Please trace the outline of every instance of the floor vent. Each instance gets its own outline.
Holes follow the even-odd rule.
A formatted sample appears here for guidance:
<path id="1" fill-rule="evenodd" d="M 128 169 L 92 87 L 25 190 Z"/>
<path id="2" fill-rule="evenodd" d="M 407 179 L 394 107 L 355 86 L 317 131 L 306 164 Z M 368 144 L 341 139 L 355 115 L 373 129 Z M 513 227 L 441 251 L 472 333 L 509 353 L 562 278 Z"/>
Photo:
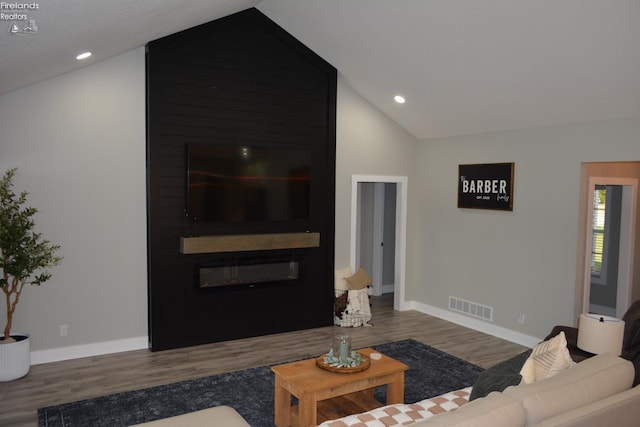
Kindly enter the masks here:
<path id="1" fill-rule="evenodd" d="M 450 310 L 462 313 L 485 320 L 489 321 L 493 321 L 493 307 L 488 306 L 469 301 L 457 297 L 449 296 L 449 308 Z"/>

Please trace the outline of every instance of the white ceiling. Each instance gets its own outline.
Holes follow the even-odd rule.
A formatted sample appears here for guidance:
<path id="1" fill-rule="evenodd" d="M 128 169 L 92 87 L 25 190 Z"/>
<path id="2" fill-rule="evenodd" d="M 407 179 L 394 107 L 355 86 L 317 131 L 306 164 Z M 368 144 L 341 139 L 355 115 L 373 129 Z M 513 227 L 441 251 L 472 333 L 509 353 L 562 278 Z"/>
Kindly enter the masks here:
<path id="1" fill-rule="evenodd" d="M 346 82 L 364 97 L 419 139 L 500 131 L 615 118 L 640 117 L 640 0 L 239 0 L 164 0 L 128 1 L 50 0 L 38 4 L 38 10 L 25 12 L 38 26 L 37 34 L 29 35 L 9 35 L 10 21 L 0 20 L 0 95 L 85 65 L 73 59 L 77 53 L 88 49 L 94 53 L 86 65 L 141 46 L 148 41 L 255 6 L 336 67 Z M 398 105 L 392 99 L 398 92 L 407 98 L 405 105 Z"/>

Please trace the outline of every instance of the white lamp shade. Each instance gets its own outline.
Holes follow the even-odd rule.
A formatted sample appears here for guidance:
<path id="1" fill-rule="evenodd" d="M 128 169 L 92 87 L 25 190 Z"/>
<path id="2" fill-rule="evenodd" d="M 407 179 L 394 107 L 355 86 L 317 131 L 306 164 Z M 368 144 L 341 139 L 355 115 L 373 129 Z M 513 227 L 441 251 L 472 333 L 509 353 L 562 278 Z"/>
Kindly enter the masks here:
<path id="1" fill-rule="evenodd" d="M 617 355 L 621 355 L 623 340 L 625 322 L 619 319 L 608 316 L 591 314 L 581 314 L 579 318 L 577 346 L 583 350 L 594 354 L 611 353 Z"/>

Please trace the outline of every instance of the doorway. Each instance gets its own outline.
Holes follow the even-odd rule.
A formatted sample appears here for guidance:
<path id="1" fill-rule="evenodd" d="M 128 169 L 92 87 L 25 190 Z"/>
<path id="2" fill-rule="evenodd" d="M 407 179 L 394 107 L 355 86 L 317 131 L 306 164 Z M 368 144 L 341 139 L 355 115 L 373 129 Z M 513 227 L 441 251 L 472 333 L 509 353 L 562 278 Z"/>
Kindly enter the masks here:
<path id="1" fill-rule="evenodd" d="M 359 182 L 357 188 L 358 209 L 356 237 L 356 265 L 361 266 L 371 275 L 372 283 L 370 294 L 374 296 L 380 296 L 384 293 L 393 293 L 395 286 L 395 227 L 397 183 L 371 182 Z"/>
<path id="2" fill-rule="evenodd" d="M 362 265 L 372 276 L 372 294 L 377 295 L 390 291 L 394 293 L 394 310 L 403 310 L 405 287 L 406 227 L 407 195 L 407 177 L 385 176 L 353 175 L 352 181 L 350 265 L 354 271 L 362 264 L 360 260 L 365 258 L 370 259 L 370 267 Z M 372 233 L 362 233 L 363 227 L 371 229 Z"/>
<path id="3" fill-rule="evenodd" d="M 581 312 L 591 312 L 621 318 L 631 302 L 633 287 L 633 266 L 635 239 L 635 224 L 638 180 L 633 178 L 599 177 L 590 176 L 587 189 L 588 199 L 585 227 L 585 242 L 582 291 L 583 295 Z"/>

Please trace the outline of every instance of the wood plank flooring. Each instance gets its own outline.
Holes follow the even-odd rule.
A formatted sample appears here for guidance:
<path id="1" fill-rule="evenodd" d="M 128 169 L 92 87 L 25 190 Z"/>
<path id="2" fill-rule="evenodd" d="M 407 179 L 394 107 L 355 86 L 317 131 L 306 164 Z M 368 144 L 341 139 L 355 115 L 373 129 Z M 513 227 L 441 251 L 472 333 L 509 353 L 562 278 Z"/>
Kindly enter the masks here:
<path id="1" fill-rule="evenodd" d="M 373 326 L 347 329 L 332 326 L 308 330 L 231 341 L 181 349 L 158 352 L 140 350 L 33 366 L 26 377 L 12 382 L 0 383 L 0 426 L 29 427 L 37 426 L 37 408 L 94 397 L 260 366 L 277 364 L 301 358 L 314 357 L 328 350 L 334 330 L 347 331 L 352 335 L 353 348 L 360 348 L 410 338 L 429 345 L 485 368 L 525 350 L 523 346 L 488 335 L 415 311 L 393 311 L 393 294 L 386 294 L 380 297 L 371 297 Z"/>

